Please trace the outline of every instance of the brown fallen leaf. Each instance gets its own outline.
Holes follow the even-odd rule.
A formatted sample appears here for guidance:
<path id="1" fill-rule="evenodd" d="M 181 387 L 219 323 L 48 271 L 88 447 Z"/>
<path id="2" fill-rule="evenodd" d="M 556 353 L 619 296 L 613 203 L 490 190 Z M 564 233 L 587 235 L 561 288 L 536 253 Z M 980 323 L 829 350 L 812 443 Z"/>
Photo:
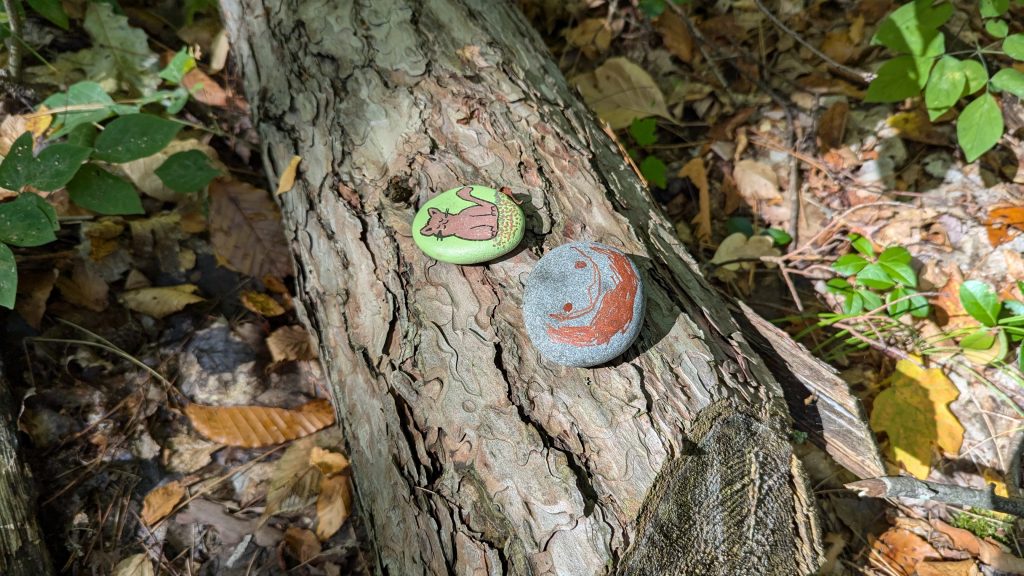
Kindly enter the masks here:
<path id="1" fill-rule="evenodd" d="M 849 109 L 849 104 L 842 101 L 835 103 L 825 112 L 821 116 L 819 120 L 817 132 L 818 146 L 821 152 L 826 153 L 834 149 L 841 147 L 844 139 Z"/>
<path id="2" fill-rule="evenodd" d="M 981 576 L 982 573 L 974 560 L 967 559 L 958 561 L 924 561 L 917 564 L 917 576 Z"/>
<path id="3" fill-rule="evenodd" d="M 311 504 L 317 496 L 323 476 L 319 468 L 310 463 L 311 452 L 315 446 L 312 437 L 306 437 L 295 442 L 288 447 L 276 463 L 266 498 L 266 506 L 262 517 L 264 521 L 277 513 L 288 513 L 300 510 Z"/>
<path id="4" fill-rule="evenodd" d="M 912 141 L 940 146 L 948 146 L 951 138 L 942 130 L 936 127 L 929 119 L 926 111 L 916 108 L 910 111 L 896 113 L 887 119 L 887 124 L 891 127 L 896 129 L 900 137 Z"/>
<path id="5" fill-rule="evenodd" d="M 580 49 L 587 58 L 594 59 L 608 50 L 613 35 L 606 18 L 590 18 L 584 20 L 577 26 L 566 30 L 564 34 L 569 44 Z"/>
<path id="6" fill-rule="evenodd" d="M 204 301 L 204 298 L 194 294 L 198 287 L 192 284 L 184 284 L 175 286 L 150 287 L 127 291 L 123 292 L 120 298 L 127 308 L 158 319 L 182 310 L 188 305 Z"/>
<path id="7" fill-rule="evenodd" d="M 827 33 L 821 47 L 821 51 L 840 64 L 848 63 L 857 56 L 860 50 L 856 43 L 851 42 L 850 34 L 850 30 L 846 28 L 838 28 Z"/>
<path id="8" fill-rule="evenodd" d="M 21 271 L 18 275 L 17 297 L 15 304 L 15 311 L 33 328 L 39 329 L 41 321 L 46 309 L 46 305 L 58 275 L 58 270 L 52 269 L 44 271 Z"/>
<path id="9" fill-rule="evenodd" d="M 574 77 L 572 81 L 589 107 L 614 130 L 628 127 L 635 119 L 657 116 L 672 120 L 661 90 L 650 75 L 643 68 L 623 57 L 614 57 L 607 60 L 594 71 Z"/>
<path id="10" fill-rule="evenodd" d="M 282 173 L 276 190 L 276 194 L 279 195 L 289 191 L 293 188 L 296 177 L 298 166 L 301 160 L 300 156 L 294 155 L 290 160 L 289 164 Z"/>
<path id="11" fill-rule="evenodd" d="M 186 73 L 182 79 L 182 84 L 198 102 L 215 107 L 226 107 L 230 104 L 230 99 L 226 91 L 212 78 L 200 69 L 196 67 Z"/>
<path id="12" fill-rule="evenodd" d="M 271 296 L 263 293 L 252 291 L 245 291 L 240 294 L 240 299 L 244 307 L 256 314 L 266 317 L 275 317 L 285 313 L 285 309 Z"/>
<path id="13" fill-rule="evenodd" d="M 315 534 L 309 530 L 290 525 L 285 531 L 284 538 L 285 549 L 295 558 L 302 563 L 308 562 L 321 552 L 321 547 L 320 543 Z"/>
<path id="14" fill-rule="evenodd" d="M 109 304 L 108 299 L 109 287 L 92 262 L 80 259 L 76 261 L 69 277 L 62 273 L 56 282 L 56 286 L 65 300 L 70 303 L 93 311 L 100 312 L 106 309 Z"/>
<path id="15" fill-rule="evenodd" d="M 989 210 L 988 218 L 985 224 L 990 243 L 994 248 L 1009 241 L 1019 234 L 1024 231 L 1024 206 L 1008 205 L 998 205 Z"/>
<path id="16" fill-rule="evenodd" d="M 680 16 L 673 11 L 669 10 L 661 14 L 654 22 L 655 28 L 662 37 L 665 47 L 682 61 L 688 64 L 693 63 L 694 53 L 694 43 L 689 29 Z"/>
<path id="17" fill-rule="evenodd" d="M 141 514 L 142 521 L 148 526 L 152 526 L 167 516 L 182 499 L 185 495 L 185 488 L 176 480 L 152 490 L 145 497 Z"/>
<path id="18" fill-rule="evenodd" d="M 328 540 L 343 524 L 350 515 L 352 510 L 352 495 L 350 479 L 346 476 L 335 476 L 333 477 L 324 477 L 321 482 L 320 493 L 317 502 L 317 512 L 316 535 L 322 541 Z"/>
<path id="19" fill-rule="evenodd" d="M 184 409 L 194 428 L 206 438 L 228 445 L 253 448 L 277 444 L 303 437 L 333 424 L 335 420 L 335 414 L 330 402 L 325 399 L 318 399 L 309 402 L 294 410 L 257 406 L 229 406 L 221 407 L 190 404 Z"/>
<path id="20" fill-rule="evenodd" d="M 709 188 L 707 172 L 703 158 L 698 156 L 685 164 L 678 174 L 679 178 L 688 178 L 699 191 L 699 206 L 698 213 L 693 221 L 696 225 L 696 237 L 699 242 L 711 242 L 711 212 Z"/>
<path id="21" fill-rule="evenodd" d="M 340 473 L 349 468 L 350 464 L 348 459 L 342 454 L 324 449 L 318 446 L 313 446 L 309 456 L 309 464 L 320 469 L 321 473 L 327 476 L 332 476 Z"/>
<path id="22" fill-rule="evenodd" d="M 278 207 L 266 191 L 242 182 L 217 178 L 209 185 L 210 211 L 209 217 L 211 242 L 218 260 L 235 270 L 259 279 L 267 274 L 284 277 L 292 274 L 292 262 Z"/>
<path id="23" fill-rule="evenodd" d="M 280 328 L 271 333 L 266 342 L 274 362 L 301 360 L 311 360 L 317 358 L 317 350 L 308 332 L 302 326 L 295 325 Z"/>
<path id="24" fill-rule="evenodd" d="M 955 548 L 969 553 L 997 571 L 1009 574 L 1024 574 L 1024 560 L 1008 552 L 995 543 L 981 539 L 967 530 L 954 527 L 938 519 L 934 519 L 929 522 L 935 529 L 949 537 L 952 541 Z"/>
<path id="25" fill-rule="evenodd" d="M 901 575 L 908 576 L 915 573 L 916 567 L 919 563 L 925 560 L 937 560 L 942 558 L 936 549 L 921 537 L 904 528 L 891 528 L 884 533 L 873 543 L 872 547 L 880 556 L 886 560 L 885 565 L 891 569 L 898 568 Z"/>
<path id="26" fill-rule="evenodd" d="M 154 569 L 151 561 L 146 553 L 139 553 L 121 560 L 115 567 L 112 576 L 154 576 Z"/>
<path id="27" fill-rule="evenodd" d="M 771 204 L 777 204 L 783 202 L 779 187 L 778 177 L 773 169 L 766 164 L 750 159 L 737 162 L 732 173 L 739 192 L 751 206 L 757 206 L 758 202 L 765 202 Z"/>

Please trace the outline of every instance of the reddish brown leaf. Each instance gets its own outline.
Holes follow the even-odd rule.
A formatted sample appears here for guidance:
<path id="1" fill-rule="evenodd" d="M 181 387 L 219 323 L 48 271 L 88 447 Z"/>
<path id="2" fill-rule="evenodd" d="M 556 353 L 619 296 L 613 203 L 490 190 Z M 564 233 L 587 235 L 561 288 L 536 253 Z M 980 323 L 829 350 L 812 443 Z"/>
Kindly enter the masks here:
<path id="1" fill-rule="evenodd" d="M 251 448 L 277 444 L 309 435 L 334 423 L 335 419 L 334 410 L 327 399 L 316 399 L 294 410 L 256 406 L 233 406 L 219 407 L 190 404 L 184 410 L 195 428 L 205 437 L 223 444 Z"/>
<path id="2" fill-rule="evenodd" d="M 881 535 L 873 545 L 874 550 L 885 560 L 884 565 L 894 572 L 908 576 L 915 573 L 917 564 L 924 560 L 936 560 L 941 558 L 938 552 L 927 541 L 908 530 L 901 528 L 891 528 Z"/>
<path id="3" fill-rule="evenodd" d="M 181 500 L 185 495 L 185 488 L 177 480 L 156 488 L 150 491 L 145 497 L 141 514 L 141 519 L 146 525 L 151 526 L 168 515 Z"/>
<path id="4" fill-rule="evenodd" d="M 1024 230 L 1024 206 L 1001 205 L 990 209 L 986 226 L 990 243 L 994 248 L 1006 242 Z"/>
<path id="5" fill-rule="evenodd" d="M 684 62 L 688 64 L 692 63 L 694 54 L 694 47 L 693 40 L 688 27 L 679 15 L 672 11 L 666 11 L 654 21 L 656 30 L 661 35 L 666 48 Z"/>
<path id="6" fill-rule="evenodd" d="M 321 549 L 320 543 L 316 536 L 309 530 L 290 525 L 285 531 L 284 540 L 285 549 L 295 558 L 304 563 L 311 560 L 320 553 Z"/>

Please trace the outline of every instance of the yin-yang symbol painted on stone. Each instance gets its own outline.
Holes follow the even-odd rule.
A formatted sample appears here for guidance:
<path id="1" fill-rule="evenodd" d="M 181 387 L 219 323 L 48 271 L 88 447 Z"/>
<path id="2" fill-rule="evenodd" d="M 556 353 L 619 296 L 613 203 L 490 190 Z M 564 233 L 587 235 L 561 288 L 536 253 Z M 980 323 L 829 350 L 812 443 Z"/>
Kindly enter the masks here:
<path id="1" fill-rule="evenodd" d="M 529 338 L 546 358 L 563 365 L 586 367 L 604 363 L 623 353 L 639 334 L 642 325 L 644 306 L 644 289 L 638 270 L 624 253 L 610 246 L 592 242 L 576 242 L 560 246 L 548 252 L 537 264 L 527 280 L 523 308 L 524 320 Z"/>

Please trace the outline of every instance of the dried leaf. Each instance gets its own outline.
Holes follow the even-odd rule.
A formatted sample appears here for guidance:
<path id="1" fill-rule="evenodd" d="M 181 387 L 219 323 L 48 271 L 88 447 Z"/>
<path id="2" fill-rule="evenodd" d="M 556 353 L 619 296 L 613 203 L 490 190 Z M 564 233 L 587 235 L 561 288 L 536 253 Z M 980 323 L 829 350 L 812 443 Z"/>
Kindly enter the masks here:
<path id="1" fill-rule="evenodd" d="M 931 301 L 936 310 L 936 320 L 946 331 L 950 331 L 965 327 L 977 325 L 975 320 L 964 309 L 959 296 L 960 287 L 963 281 L 963 275 L 955 264 L 948 267 L 948 279 L 940 289 L 937 297 Z"/>
<path id="2" fill-rule="evenodd" d="M 152 526 L 167 516 L 182 499 L 185 495 L 185 488 L 177 480 L 151 490 L 145 497 L 141 514 L 142 521 L 148 526 Z"/>
<path id="3" fill-rule="evenodd" d="M 872 546 L 875 551 L 888 561 L 886 565 L 890 567 L 898 567 L 904 575 L 908 576 L 915 573 L 916 566 L 923 560 L 940 559 L 940 554 L 925 540 L 907 529 L 894 527 L 888 530 L 879 537 Z"/>
<path id="4" fill-rule="evenodd" d="M 825 152 L 841 147 L 845 136 L 845 132 L 849 113 L 849 103 L 840 101 L 833 104 L 820 118 L 817 131 L 818 146 L 820 151 Z"/>
<path id="5" fill-rule="evenodd" d="M 855 42 L 851 42 L 849 29 L 844 28 L 838 28 L 827 33 L 820 49 L 827 55 L 840 64 L 844 64 L 850 61 L 860 52 Z"/>
<path id="6" fill-rule="evenodd" d="M 220 107 L 227 107 L 229 103 L 229 98 L 227 92 L 212 78 L 197 67 L 192 69 L 183 76 L 182 81 L 182 85 L 187 89 L 195 100 L 209 106 Z"/>
<path id="7" fill-rule="evenodd" d="M 316 349 L 308 332 L 300 325 L 282 327 L 276 330 L 268 337 L 266 342 L 274 362 L 301 360 L 311 360 L 317 357 Z"/>
<path id="8" fill-rule="evenodd" d="M 186 434 L 181 434 L 170 438 L 164 446 L 162 457 L 162 462 L 167 469 L 173 472 L 191 473 L 202 468 L 211 462 L 211 454 L 223 446 Z"/>
<path id="9" fill-rule="evenodd" d="M 109 287 L 91 261 L 78 259 L 75 263 L 70 278 L 62 274 L 56 281 L 56 286 L 66 301 L 99 313 L 107 308 Z"/>
<path id="10" fill-rule="evenodd" d="M 897 361 L 896 370 L 890 381 L 890 387 L 880 393 L 875 400 L 870 419 L 871 428 L 875 431 L 887 433 L 895 461 L 902 463 L 909 473 L 920 479 L 926 479 L 930 471 L 933 447 L 937 447 L 946 453 L 957 454 L 963 441 L 964 428 L 949 409 L 949 404 L 958 398 L 960 392 L 939 368 L 925 370 L 918 365 L 919 359 Z"/>
<path id="11" fill-rule="evenodd" d="M 350 480 L 347 476 L 335 476 L 333 477 L 324 477 L 321 483 L 319 496 L 317 502 L 317 514 L 316 535 L 322 541 L 329 539 L 343 524 L 350 515 L 352 510 L 352 496 Z"/>
<path id="12" fill-rule="evenodd" d="M 709 187 L 706 168 L 702 157 L 696 157 L 689 161 L 678 173 L 679 178 L 688 178 L 699 191 L 699 208 L 697 216 L 693 220 L 696 225 L 696 235 L 698 240 L 702 242 L 709 242 L 711 238 L 711 212 Z"/>
<path id="13" fill-rule="evenodd" d="M 273 317 L 281 315 L 285 313 L 285 309 L 272 297 L 266 294 L 253 291 L 243 291 L 240 296 L 241 302 L 247 309 L 256 314 L 266 317 Z"/>
<path id="14" fill-rule="evenodd" d="M 626 58 L 616 57 L 609 59 L 595 70 L 575 77 L 573 82 L 590 108 L 614 130 L 626 128 L 636 119 L 656 116 L 671 119 L 661 91 L 649 74 L 640 67 Z"/>
<path id="15" fill-rule="evenodd" d="M 330 402 L 325 399 L 316 399 L 294 410 L 256 406 L 232 406 L 220 407 L 191 404 L 184 409 L 196 430 L 205 437 L 227 445 L 253 448 L 277 444 L 309 435 L 334 423 L 335 415 Z"/>
<path id="16" fill-rule="evenodd" d="M 940 146 L 947 146 L 950 142 L 950 136 L 935 126 L 930 120 L 926 111 L 916 108 L 910 111 L 896 113 L 887 119 L 888 126 L 896 129 L 900 137 L 912 141 Z"/>
<path id="17" fill-rule="evenodd" d="M 215 179 L 209 186 L 210 200 L 210 226 L 211 242 L 218 258 L 237 271 L 258 278 L 268 274 L 283 277 L 292 274 L 292 263 L 278 208 L 266 191 L 238 181 L 221 179 Z"/>
<path id="18" fill-rule="evenodd" d="M 47 271 L 21 271 L 18 276 L 17 298 L 15 304 L 15 311 L 33 328 L 39 329 L 41 321 L 46 309 L 46 304 L 59 273 L 55 268 Z"/>
<path id="19" fill-rule="evenodd" d="M 121 296 L 121 300 L 127 308 L 155 318 L 159 319 L 184 309 L 188 305 L 204 301 L 204 298 L 194 294 L 198 287 L 192 284 L 183 284 L 178 286 L 150 287 L 126 291 Z"/>
<path id="20" fill-rule="evenodd" d="M 1024 230 L 1024 206 L 1000 205 L 990 209 L 986 223 L 989 241 L 992 246 L 996 247 L 1009 241 Z"/>
<path id="21" fill-rule="evenodd" d="M 739 270 L 751 270 L 759 263 L 755 260 L 765 256 L 772 257 L 780 256 L 781 252 L 774 246 L 774 242 L 771 237 L 764 235 L 756 235 L 748 238 L 743 232 L 736 232 L 725 238 L 719 246 L 710 263 L 719 265 L 715 268 L 714 275 L 724 281 L 731 281 L 735 279 Z M 774 263 L 767 262 L 763 264 L 767 267 L 774 267 Z"/>
<path id="22" fill-rule="evenodd" d="M 778 204 L 782 202 L 782 198 L 779 188 L 778 178 L 774 170 L 766 164 L 753 160 L 741 160 L 734 166 L 733 175 L 739 192 L 751 206 L 756 206 L 760 202 L 766 202 L 770 204 Z"/>
<path id="23" fill-rule="evenodd" d="M 288 513 L 300 510 L 311 504 L 318 493 L 323 476 L 319 468 L 310 463 L 311 452 L 314 447 L 313 439 L 307 436 L 291 445 L 277 462 L 274 471 L 266 499 L 267 503 L 263 516 L 264 520 L 278 513 Z"/>
<path id="24" fill-rule="evenodd" d="M 295 558 L 303 563 L 308 562 L 321 552 L 321 548 L 320 543 L 315 534 L 308 530 L 294 526 L 290 526 L 285 530 L 284 541 L 286 550 Z"/>
<path id="25" fill-rule="evenodd" d="M 119 562 L 114 569 L 113 576 L 154 576 L 154 571 L 152 563 L 147 554 L 141 553 L 126 558 Z"/>
<path id="26" fill-rule="evenodd" d="M 608 50 L 612 37 L 612 32 L 605 18 L 592 18 L 583 20 L 578 26 L 565 31 L 565 36 L 569 44 L 580 49 L 587 58 L 593 59 Z"/>
<path id="27" fill-rule="evenodd" d="M 951 539 L 953 544 L 954 548 L 967 552 L 1000 573 L 1011 574 L 1024 574 L 1024 560 L 1002 549 L 996 544 L 979 538 L 967 530 L 954 527 L 938 519 L 934 519 L 929 522 L 934 528 Z"/>
<path id="28" fill-rule="evenodd" d="M 342 472 L 349 468 L 350 464 L 348 459 L 342 454 L 324 449 L 318 446 L 314 446 L 311 450 L 309 457 L 309 464 L 320 469 L 321 473 L 328 477 Z"/>
<path id="29" fill-rule="evenodd" d="M 291 190 L 294 184 L 296 178 L 297 168 L 301 160 L 300 156 L 294 155 L 291 159 L 288 165 L 282 173 L 275 193 L 279 195 Z"/>
<path id="30" fill-rule="evenodd" d="M 917 564 L 917 576 L 982 576 L 982 573 L 978 567 L 976 561 L 967 559 L 969 560 L 951 561 L 924 561 Z"/>
<path id="31" fill-rule="evenodd" d="M 654 21 L 655 28 L 661 36 L 667 49 L 687 64 L 691 64 L 693 60 L 694 50 L 693 40 L 688 27 L 681 17 L 673 11 L 666 11 Z"/>

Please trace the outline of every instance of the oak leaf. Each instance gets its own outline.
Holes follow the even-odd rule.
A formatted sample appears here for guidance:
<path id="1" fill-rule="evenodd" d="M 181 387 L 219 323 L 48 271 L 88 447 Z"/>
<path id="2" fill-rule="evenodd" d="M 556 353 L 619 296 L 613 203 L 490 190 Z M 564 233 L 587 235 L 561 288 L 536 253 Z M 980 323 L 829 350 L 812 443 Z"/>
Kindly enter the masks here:
<path id="1" fill-rule="evenodd" d="M 615 57 L 609 59 L 595 70 L 575 77 L 572 82 L 576 86 L 587 105 L 614 130 L 626 128 L 636 119 L 656 116 L 672 119 L 661 90 L 650 75 L 634 62 L 622 57 Z"/>
<path id="2" fill-rule="evenodd" d="M 121 299 L 127 308 L 158 319 L 182 310 L 188 305 L 204 301 L 204 298 L 194 294 L 198 287 L 192 284 L 184 284 L 175 286 L 149 287 L 126 291 L 121 295 Z"/>
<path id="3" fill-rule="evenodd" d="M 152 490 L 145 497 L 141 514 L 141 520 L 150 527 L 168 515 L 185 495 L 185 488 L 176 480 Z"/>
<path id="4" fill-rule="evenodd" d="M 227 445 L 253 448 L 277 444 L 306 436 L 335 423 L 335 414 L 330 402 L 325 399 L 316 399 L 293 410 L 258 406 L 229 406 L 221 407 L 190 404 L 184 409 L 192 424 L 204 437 Z"/>
<path id="5" fill-rule="evenodd" d="M 211 241 L 218 260 L 235 270 L 256 278 L 269 274 L 282 277 L 292 274 L 292 263 L 278 208 L 266 191 L 238 181 L 222 179 L 216 179 L 209 185 L 210 203 L 210 231 Z"/>
<path id="6" fill-rule="evenodd" d="M 317 514 L 316 535 L 322 541 L 329 539 L 343 524 L 350 515 L 352 510 L 352 494 L 350 480 L 347 476 L 335 476 L 333 477 L 324 477 L 321 483 L 319 496 L 317 502 Z"/>
<path id="7" fill-rule="evenodd" d="M 317 352 L 309 333 L 301 326 L 294 325 L 280 328 L 271 333 L 266 342 L 274 362 L 278 362 L 298 360 L 309 360 L 317 358 Z"/>
<path id="8" fill-rule="evenodd" d="M 949 408 L 949 404 L 958 398 L 960 392 L 939 368 L 924 369 L 917 364 L 918 359 L 899 360 L 889 387 L 880 393 L 875 400 L 870 419 L 871 428 L 877 432 L 887 432 L 895 461 L 903 465 L 911 475 L 925 480 L 930 472 L 933 447 L 937 447 L 946 453 L 957 454 L 963 441 L 964 428 Z"/>

